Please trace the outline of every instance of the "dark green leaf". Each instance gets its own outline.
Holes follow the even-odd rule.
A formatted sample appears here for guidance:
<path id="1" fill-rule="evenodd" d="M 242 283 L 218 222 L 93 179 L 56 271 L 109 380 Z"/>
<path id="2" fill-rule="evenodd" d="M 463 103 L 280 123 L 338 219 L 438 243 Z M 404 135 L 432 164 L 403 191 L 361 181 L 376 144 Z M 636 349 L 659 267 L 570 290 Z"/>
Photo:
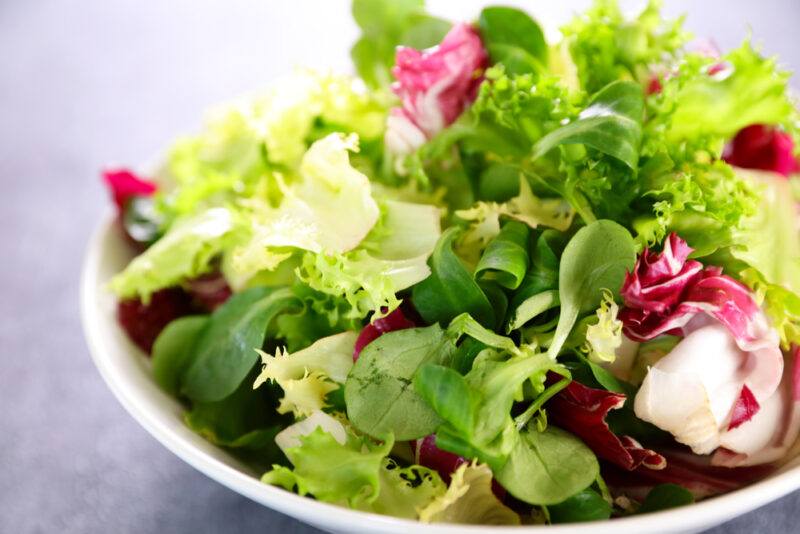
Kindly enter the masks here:
<path id="1" fill-rule="evenodd" d="M 162 389 L 174 395 L 179 395 L 183 375 L 190 364 L 195 354 L 196 341 L 203 329 L 208 324 L 209 316 L 190 316 L 180 318 L 170 322 L 164 330 L 160 333 L 153 346 L 152 368 L 155 381 Z"/>
<path id="2" fill-rule="evenodd" d="M 428 363 L 438 364 L 449 362 L 455 349 L 455 344 L 437 324 L 429 327 L 395 331 L 383 335 L 365 347 L 348 376 L 345 386 L 345 396 L 348 418 L 358 430 L 379 439 L 392 432 L 398 440 L 416 439 L 433 433 L 440 422 L 439 415 L 418 395 L 413 386 L 413 379 L 419 368 Z"/>
<path id="3" fill-rule="evenodd" d="M 235 295 L 211 315 L 209 324 L 198 338 L 195 356 L 185 375 L 182 392 L 194 401 L 209 402 L 221 400 L 233 393 L 245 378 L 259 357 L 255 350 L 261 348 L 264 342 L 267 327 L 276 315 L 298 304 L 297 299 L 288 288 L 280 289 L 256 287 Z"/>
<path id="4" fill-rule="evenodd" d="M 493 43 L 486 46 L 493 63 L 502 63 L 507 73 L 511 75 L 515 75 L 542 71 L 545 67 L 535 57 L 520 47 L 505 43 Z"/>
<path id="5" fill-rule="evenodd" d="M 459 345 L 453 356 L 452 368 L 461 374 L 467 374 L 471 369 L 474 361 L 478 354 L 488 346 L 472 337 L 466 337 Z"/>
<path id="6" fill-rule="evenodd" d="M 562 254 L 559 272 L 559 291 L 561 306 L 559 321 L 553 341 L 548 352 L 553 358 L 557 356 L 580 314 L 595 310 L 600 303 L 604 288 L 617 295 L 623 282 L 626 272 L 632 269 L 635 261 L 636 255 L 633 239 L 627 230 L 613 221 L 600 220 L 581 228 L 570 241 Z"/>
<path id="7" fill-rule="evenodd" d="M 495 321 L 495 314 L 487 297 L 451 248 L 460 229 L 453 227 L 444 232 L 440 238 L 429 261 L 432 272 L 428 278 L 413 287 L 412 300 L 415 307 L 426 322 L 447 324 L 454 318 L 464 312 L 468 313 L 484 326 L 494 327 Z"/>
<path id="8" fill-rule="evenodd" d="M 638 164 L 640 146 L 642 138 L 642 125 L 644 105 L 644 98 L 641 85 L 631 81 L 617 81 L 606 86 L 595 95 L 587 108 L 583 110 L 576 120 L 550 133 L 538 141 L 534 148 L 533 160 L 540 158 L 557 146 L 572 144 L 583 144 L 611 157 L 616 158 L 635 171 Z"/>
<path id="9" fill-rule="evenodd" d="M 547 63 L 548 48 L 542 31 L 538 24 L 526 13 L 516 8 L 495 6 L 482 9 L 478 22 L 482 39 L 489 53 L 493 63 L 503 63 L 508 73 L 517 74 L 540 71 Z"/>
<path id="10" fill-rule="evenodd" d="M 637 513 L 649 513 L 678 507 L 690 504 L 694 502 L 694 496 L 685 488 L 676 484 L 667 483 L 659 485 L 653 488 L 646 497 Z"/>
<path id="11" fill-rule="evenodd" d="M 408 25 L 401 37 L 398 44 L 420 50 L 432 47 L 440 43 L 452 26 L 451 22 L 422 13 L 415 13 L 410 16 L 408 20 Z"/>
<path id="12" fill-rule="evenodd" d="M 475 271 L 475 278 L 484 277 L 493 279 L 499 284 L 509 289 L 517 289 L 521 283 L 527 271 L 529 262 L 528 251 L 528 244 L 530 232 L 529 225 L 513 220 L 505 223 L 500 232 L 488 245 L 481 257 Z"/>
<path id="13" fill-rule="evenodd" d="M 547 290 L 530 297 L 519 304 L 511 316 L 506 329 L 507 333 L 517 329 L 546 311 L 559 306 L 560 305 L 559 294 L 557 290 Z"/>
<path id="14" fill-rule="evenodd" d="M 552 524 L 582 522 L 607 519 L 611 516 L 612 509 L 611 505 L 597 492 L 592 489 L 585 489 L 567 499 L 561 503 L 549 506 L 548 510 Z"/>
<path id="15" fill-rule="evenodd" d="M 498 202 L 505 202 L 519 194 L 520 180 L 520 171 L 517 166 L 501 163 L 496 163 L 486 168 L 481 174 L 479 178 L 478 196 L 480 200 Z"/>
<path id="16" fill-rule="evenodd" d="M 560 503 L 584 489 L 594 482 L 599 473 L 599 464 L 593 452 L 578 438 L 556 427 L 550 426 L 543 432 L 538 432 L 531 423 L 520 435 L 507 463 L 495 474 L 499 483 L 515 497 L 530 504 L 547 505 Z"/>
<path id="17" fill-rule="evenodd" d="M 423 0 L 352 0 L 352 14 L 363 34 L 351 49 L 351 56 L 360 77 L 371 87 L 388 86 L 392 78 L 390 71 L 395 59 L 395 50 L 398 45 L 410 46 L 421 49 L 430 47 L 440 42 L 451 26 L 449 22 L 425 14 Z"/>
<path id="18" fill-rule="evenodd" d="M 197 401 L 185 415 L 186 425 L 213 443 L 226 448 L 235 449 L 238 454 L 265 467 L 281 459 L 282 455 L 274 442 L 275 435 L 291 421 L 277 415 L 276 410 L 277 403 L 270 388 L 261 388 L 254 390 L 251 385 L 256 373 L 252 371 L 248 376 L 252 379 L 244 381 L 231 395 L 220 401 L 204 403 Z"/>
<path id="19" fill-rule="evenodd" d="M 479 399 L 474 390 L 469 387 L 463 376 L 454 370 L 440 365 L 426 364 L 420 368 L 414 379 L 414 385 L 417 392 L 425 399 L 441 418 L 447 421 L 458 431 L 464 433 L 470 433 L 474 425 Z"/>

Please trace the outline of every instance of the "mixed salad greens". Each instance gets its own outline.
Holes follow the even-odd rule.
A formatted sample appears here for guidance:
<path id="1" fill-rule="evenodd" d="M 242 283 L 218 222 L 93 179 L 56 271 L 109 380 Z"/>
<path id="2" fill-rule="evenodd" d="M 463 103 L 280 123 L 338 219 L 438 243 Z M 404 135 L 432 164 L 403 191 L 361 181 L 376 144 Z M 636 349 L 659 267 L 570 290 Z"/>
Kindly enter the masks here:
<path id="1" fill-rule="evenodd" d="M 119 299 L 119 320 L 134 342 L 151 354 L 155 381 L 186 404 L 185 424 L 262 472 L 264 482 L 355 509 L 430 522 L 501 524 L 576 522 L 655 511 L 731 490 L 767 474 L 790 456 L 800 428 L 800 271 L 798 149 L 800 117 L 787 89 L 789 75 L 747 42 L 729 53 L 690 38 L 679 20 L 664 20 L 654 0 L 634 19 L 625 18 L 614 0 L 600 0 L 561 30 L 562 40 L 548 43 L 538 23 L 517 8 L 486 7 L 476 21 L 452 23 L 425 13 L 421 0 L 353 0 L 353 15 L 363 34 L 350 51 L 359 77 L 300 71 L 265 91 L 215 109 L 200 134 L 177 140 L 154 182 L 124 170 L 106 171 L 126 236 L 141 253 L 109 283 Z"/>

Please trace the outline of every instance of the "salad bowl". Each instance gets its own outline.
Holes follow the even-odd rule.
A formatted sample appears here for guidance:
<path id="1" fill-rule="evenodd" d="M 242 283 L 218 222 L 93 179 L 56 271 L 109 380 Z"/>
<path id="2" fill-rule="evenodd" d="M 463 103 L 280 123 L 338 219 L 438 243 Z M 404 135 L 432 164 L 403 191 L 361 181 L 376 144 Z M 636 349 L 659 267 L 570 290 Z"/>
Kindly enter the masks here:
<path id="1" fill-rule="evenodd" d="M 115 205 L 89 245 L 82 282 L 83 323 L 96 366 L 125 409 L 168 449 L 208 476 L 263 505 L 330 532 L 539 532 L 694 532 L 718 524 L 800 488 L 800 116 L 788 85 L 791 74 L 747 40 L 727 53 L 692 41 L 679 19 L 666 20 L 653 0 L 633 19 L 613 0 L 600 0 L 561 29 L 561 39 L 550 42 L 531 15 L 510 6 L 485 6 L 476 21 L 447 21 L 426 13 L 422 1 L 353 0 L 353 16 L 363 33 L 350 51 L 357 76 L 301 70 L 266 89 L 212 109 L 199 133 L 178 138 L 158 166 L 143 174 L 119 167 L 102 173 Z"/>
<path id="2" fill-rule="evenodd" d="M 611 533 L 620 534 L 648 532 L 677 533 L 699 532 L 753 510 L 800 488 L 800 458 L 796 457 L 768 478 L 744 488 L 689 506 L 640 516 L 583 524 L 502 527 L 429 524 L 355 511 L 316 501 L 261 482 L 258 473 L 188 428 L 183 421 L 184 406 L 158 387 L 152 378 L 149 360 L 126 336 L 116 319 L 116 298 L 106 289 L 109 279 L 130 261 L 132 254 L 129 244 L 124 240 L 114 217 L 109 213 L 95 231 L 86 251 L 81 284 L 81 312 L 83 325 L 92 358 L 108 387 L 131 416 L 157 440 L 174 454 L 215 481 L 260 504 L 328 532 L 341 533 L 374 533 L 397 534 L 411 532 L 426 534 L 445 534 L 463 532 L 502 533 L 564 532 L 590 534 Z"/>

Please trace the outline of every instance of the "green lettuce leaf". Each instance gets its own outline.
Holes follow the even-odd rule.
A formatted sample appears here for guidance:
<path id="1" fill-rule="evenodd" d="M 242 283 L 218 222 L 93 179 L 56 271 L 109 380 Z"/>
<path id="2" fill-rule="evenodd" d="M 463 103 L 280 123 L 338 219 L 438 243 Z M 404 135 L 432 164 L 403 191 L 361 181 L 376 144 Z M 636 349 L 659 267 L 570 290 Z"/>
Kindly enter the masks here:
<path id="1" fill-rule="evenodd" d="M 497 237 L 491 241 L 482 255 L 475 270 L 476 278 L 488 278 L 496 280 L 498 284 L 509 289 L 516 289 L 522 281 L 528 268 L 529 259 L 528 255 L 530 231 L 528 225 L 515 221 L 509 221 L 504 225 Z"/>
<path id="2" fill-rule="evenodd" d="M 197 215 L 181 219 L 174 224 L 164 236 L 142 254 L 134 259 L 123 271 L 112 278 L 109 286 L 119 298 L 139 297 L 146 303 L 155 291 L 179 284 L 187 279 L 194 278 L 211 270 L 212 260 L 221 253 L 226 244 L 226 240 L 233 226 L 233 217 L 229 209 L 222 208 L 213 208 Z"/>
<path id="3" fill-rule="evenodd" d="M 609 84 L 596 93 L 588 105 L 578 116 L 576 120 L 553 131 L 538 141 L 534 148 L 533 158 L 538 159 L 557 146 L 571 144 L 581 144 L 617 159 L 635 171 L 638 165 L 639 147 L 642 137 L 642 126 L 644 106 L 643 90 L 638 84 L 628 81 L 617 81 Z"/>
<path id="4" fill-rule="evenodd" d="M 254 349 L 263 346 L 268 328 L 276 316 L 297 306 L 298 300 L 288 288 L 257 287 L 234 295 L 211 315 L 207 326 L 200 332 L 191 363 L 187 365 L 181 381 L 181 392 L 192 400 L 198 402 L 215 402 L 223 399 L 235 391 L 253 368 L 258 357 Z"/>
<path id="5" fill-rule="evenodd" d="M 168 215 L 168 220 L 244 197 L 266 197 L 275 202 L 281 195 L 276 182 L 275 172 L 294 171 L 310 142 L 321 136 L 316 131 L 340 131 L 357 133 L 363 141 L 382 138 L 388 104 L 385 94 L 368 92 L 351 77 L 318 74 L 311 71 L 302 70 L 279 81 L 265 91 L 218 107 L 208 114 L 204 130 L 200 134 L 178 140 L 170 151 L 165 171 L 166 185 L 160 208 Z"/>
<path id="6" fill-rule="evenodd" d="M 756 212 L 742 222 L 742 226 L 733 231 L 733 245 L 730 253 L 737 259 L 758 270 L 768 283 L 781 286 L 796 294 L 800 294 L 800 239 L 798 239 L 797 205 L 792 196 L 789 182 L 783 177 L 775 174 L 737 169 L 737 174 L 743 177 L 760 190 L 761 202 Z"/>
<path id="7" fill-rule="evenodd" d="M 380 317 L 393 311 L 400 303 L 397 293 L 418 283 L 428 277 L 431 272 L 427 262 L 441 234 L 440 209 L 429 205 L 392 201 L 385 201 L 383 205 L 383 217 L 375 229 L 356 250 L 346 254 L 328 255 L 307 253 L 298 272 L 300 279 L 317 291 L 344 299 L 348 305 L 347 318 L 362 318 L 375 311 L 374 318 Z"/>
<path id="8" fill-rule="evenodd" d="M 500 217 L 506 217 L 519 221 L 534 229 L 541 225 L 564 231 L 570 228 L 575 212 L 562 198 L 552 198 L 542 199 L 535 196 L 526 178 L 519 174 L 519 194 L 504 203 L 488 202 L 479 202 L 470 208 L 456 211 L 456 216 L 470 224 L 459 246 L 460 250 L 481 249 L 485 246 L 500 233 Z"/>
<path id="9" fill-rule="evenodd" d="M 438 496 L 419 512 L 419 518 L 422 522 L 429 523 L 438 522 L 460 524 L 500 525 L 517 525 L 521 523 L 519 515 L 499 501 L 492 491 L 492 472 L 486 465 L 462 464 L 452 475 L 451 482 L 446 492 Z"/>
<path id="10" fill-rule="evenodd" d="M 283 199 L 277 209 L 264 202 L 253 202 L 250 209 L 245 209 L 242 214 L 244 220 L 239 233 L 240 243 L 229 252 L 230 257 L 226 259 L 226 275 L 232 280 L 246 280 L 262 270 L 273 270 L 292 253 L 286 249 L 296 248 L 322 254 L 339 254 L 354 249 L 368 234 L 379 218 L 379 208 L 372 196 L 368 178 L 350 165 L 348 151 L 358 151 L 357 137 L 333 133 L 314 143 L 304 155 L 300 167 L 301 181 L 290 185 L 279 181 Z"/>
<path id="11" fill-rule="evenodd" d="M 543 32 L 537 23 L 523 11 L 511 7 L 494 6 L 483 8 L 478 19 L 478 25 L 483 43 L 489 53 L 492 63 L 502 63 L 507 71 L 512 74 L 530 72 L 537 72 L 543 70 L 547 63 L 548 51 Z"/>
<path id="12" fill-rule="evenodd" d="M 391 437 L 382 443 L 376 443 L 367 438 L 361 438 L 348 434 L 346 444 L 341 444 L 329 433 L 318 428 L 309 434 L 299 437 L 301 445 L 284 450 L 294 469 L 276 465 L 261 478 L 264 483 L 279 485 L 288 490 L 295 489 L 301 495 L 311 494 L 320 501 L 348 505 L 356 508 L 374 503 L 379 498 L 381 474 L 385 460 L 394 445 Z"/>
<path id="13" fill-rule="evenodd" d="M 278 384 L 285 393 L 277 410 L 281 414 L 292 412 L 296 417 L 307 416 L 328 406 L 326 396 L 337 389 L 344 383 L 353 364 L 353 353 L 357 334 L 353 332 L 344 332 L 335 335 L 319 339 L 310 346 L 293 354 L 278 349 L 273 356 L 257 349 L 262 359 L 262 370 L 253 383 L 254 390 L 268 381 Z"/>
<path id="14" fill-rule="evenodd" d="M 729 139 L 743 127 L 753 124 L 789 124 L 798 113 L 787 92 L 790 73 L 778 69 L 776 60 L 762 57 L 752 46 L 748 40 L 739 47 L 721 57 L 725 66 L 719 74 L 707 75 L 707 63 L 697 60 L 689 65 L 694 68 L 684 67 L 686 73 L 666 82 L 663 98 L 665 102 L 672 101 L 673 109 L 668 117 L 669 125 L 666 132 L 667 139 L 677 141 L 699 137 Z"/>
<path id="15" fill-rule="evenodd" d="M 442 328 L 435 324 L 429 327 L 398 330 L 384 334 L 364 347 L 347 379 L 344 392 L 348 418 L 356 429 L 377 438 L 393 433 L 399 440 L 410 440 L 424 437 L 434 432 L 441 421 L 436 413 L 414 389 L 412 382 L 419 368 L 427 363 L 441 363 L 449 361 L 455 349 L 455 342 Z"/>
<path id="16" fill-rule="evenodd" d="M 391 459 L 385 459 L 379 474 L 379 495 L 374 501 L 359 503 L 357 508 L 364 511 L 409 519 L 417 519 L 420 510 L 428 509 L 434 500 L 440 498 L 446 492 L 446 486 L 437 472 L 422 466 L 416 465 L 401 467 Z"/>
<path id="17" fill-rule="evenodd" d="M 627 20 L 620 9 L 617 0 L 595 0 L 593 6 L 561 29 L 577 69 L 582 86 L 591 94 L 612 82 L 632 78 L 642 81 L 647 79 L 650 66 L 662 64 L 675 57 L 690 36 L 682 30 L 683 19 L 668 21 L 661 16 L 659 0 L 651 0 L 646 7 L 635 19 Z"/>
<path id="18" fill-rule="evenodd" d="M 432 275 L 413 287 L 412 300 L 415 308 L 427 323 L 448 323 L 454 318 L 462 313 L 467 312 L 482 324 L 491 326 L 496 322 L 495 312 L 487 296 L 453 250 L 453 243 L 461 230 L 456 227 L 452 227 L 443 233 L 436 245 L 430 260 Z"/>

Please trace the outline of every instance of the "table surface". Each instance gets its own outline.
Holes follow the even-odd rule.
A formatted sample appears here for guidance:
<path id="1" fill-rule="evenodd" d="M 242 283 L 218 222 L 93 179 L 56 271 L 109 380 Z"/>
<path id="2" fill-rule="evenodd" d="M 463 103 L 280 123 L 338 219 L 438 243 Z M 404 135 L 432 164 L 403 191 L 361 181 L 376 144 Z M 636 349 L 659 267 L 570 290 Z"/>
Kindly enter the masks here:
<path id="1" fill-rule="evenodd" d="M 0 427 L 5 441 L 0 450 L 0 532 L 124 533 L 177 532 L 253 532 L 312 533 L 314 529 L 254 503 L 204 477 L 163 448 L 127 415 L 105 386 L 89 359 L 78 314 L 78 282 L 83 252 L 92 230 L 109 203 L 97 177 L 102 165 L 140 163 L 159 153 L 174 135 L 197 128 L 204 107 L 260 86 L 297 65 L 348 70 L 347 48 L 356 36 L 346 1 L 314 1 L 272 2 L 253 0 L 202 1 L 0 0 L 0 185 L 0 234 L 6 250 L 0 268 Z M 779 54 L 787 66 L 800 67 L 795 28 L 800 21 L 800 2 L 793 0 L 674 2 L 668 2 L 668 12 L 690 11 L 687 24 L 699 35 L 710 35 L 725 49 L 736 45 L 749 27 L 766 52 Z M 795 532 L 799 492 L 711 531 L 720 533 Z M 567 12 L 587 1 L 527 2 L 540 19 L 562 22 Z M 430 2 L 433 12 L 461 19 L 476 15 L 480 2 Z"/>

